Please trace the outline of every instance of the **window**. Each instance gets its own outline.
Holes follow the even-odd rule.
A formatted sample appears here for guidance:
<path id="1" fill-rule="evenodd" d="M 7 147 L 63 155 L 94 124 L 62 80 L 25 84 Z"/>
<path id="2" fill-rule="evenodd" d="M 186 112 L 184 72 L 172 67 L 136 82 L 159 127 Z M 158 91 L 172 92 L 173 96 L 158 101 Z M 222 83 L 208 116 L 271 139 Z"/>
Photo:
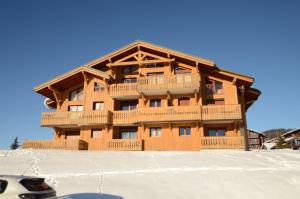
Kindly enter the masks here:
<path id="1" fill-rule="evenodd" d="M 206 79 L 205 82 L 206 89 L 206 93 L 207 95 L 218 94 L 222 94 L 223 92 L 223 84 L 224 83 L 220 82 L 214 80 Z"/>
<path id="2" fill-rule="evenodd" d="M 186 69 L 188 68 L 181 67 L 177 65 L 176 67 L 175 65 L 175 74 L 184 74 L 191 73 L 191 69 Z"/>
<path id="3" fill-rule="evenodd" d="M 83 111 L 83 106 L 81 105 L 71 105 L 68 107 L 68 111 L 73 112 Z"/>
<path id="4" fill-rule="evenodd" d="M 122 82 L 125 83 L 136 83 L 137 81 L 137 79 L 135 78 L 123 78 Z"/>
<path id="5" fill-rule="evenodd" d="M 6 189 L 8 183 L 6 182 L 8 181 L 0 180 L 0 195 L 2 192 L 3 194 Z"/>
<path id="6" fill-rule="evenodd" d="M 190 98 L 188 97 L 181 97 L 183 98 L 179 98 L 178 101 L 178 106 L 189 106 L 190 102 Z"/>
<path id="7" fill-rule="evenodd" d="M 207 99 L 206 102 L 207 105 L 224 105 L 225 104 L 224 99 Z"/>
<path id="8" fill-rule="evenodd" d="M 94 92 L 97 92 L 104 91 L 105 87 L 99 83 L 95 82 L 94 85 Z"/>
<path id="9" fill-rule="evenodd" d="M 150 129 L 150 137 L 157 137 L 161 136 L 161 128 L 159 127 L 153 127 L 151 128 Z"/>
<path id="10" fill-rule="evenodd" d="M 186 136 L 184 135 L 189 136 L 191 135 L 191 127 L 179 127 L 179 136 Z"/>
<path id="11" fill-rule="evenodd" d="M 102 133 L 102 129 L 93 129 L 91 132 L 91 138 L 100 138 Z"/>
<path id="12" fill-rule="evenodd" d="M 120 104 L 120 109 L 123 110 L 131 110 L 136 109 L 137 105 L 138 105 L 138 101 L 136 100 L 134 101 L 121 101 Z"/>
<path id="13" fill-rule="evenodd" d="M 123 68 L 122 71 L 124 75 L 132 74 L 133 73 L 138 72 L 138 66 L 127 66 Z"/>
<path id="14" fill-rule="evenodd" d="M 225 136 L 226 132 L 226 129 L 222 128 L 218 128 L 214 129 L 216 128 L 212 129 L 214 128 L 209 128 L 208 131 L 208 136 Z"/>
<path id="15" fill-rule="evenodd" d="M 161 107 L 161 99 L 150 99 L 150 107 Z"/>
<path id="16" fill-rule="evenodd" d="M 126 128 L 124 129 L 120 129 L 121 140 L 122 139 L 136 139 L 137 130 L 135 129 Z"/>
<path id="17" fill-rule="evenodd" d="M 93 102 L 93 110 L 104 110 L 104 102 Z"/>
<path id="18" fill-rule="evenodd" d="M 147 68 L 157 68 L 164 67 L 164 63 L 150 63 L 146 64 Z"/>
<path id="19" fill-rule="evenodd" d="M 149 84 L 163 84 L 164 82 L 164 75 L 163 77 L 164 73 L 162 72 L 156 72 L 152 73 L 147 73 L 148 78 L 149 76 L 148 80 Z"/>
<path id="20" fill-rule="evenodd" d="M 79 87 L 81 88 L 78 88 L 70 92 L 69 96 L 69 100 L 72 101 L 82 101 L 84 96 L 84 94 L 83 87 Z"/>

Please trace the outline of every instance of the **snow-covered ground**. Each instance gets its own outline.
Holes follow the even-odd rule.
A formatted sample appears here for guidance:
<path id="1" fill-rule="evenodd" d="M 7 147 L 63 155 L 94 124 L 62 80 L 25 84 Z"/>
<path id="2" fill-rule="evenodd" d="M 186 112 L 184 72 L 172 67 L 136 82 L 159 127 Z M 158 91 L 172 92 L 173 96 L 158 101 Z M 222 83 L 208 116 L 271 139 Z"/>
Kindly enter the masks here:
<path id="1" fill-rule="evenodd" d="M 1 150 L 0 155 L 0 174 L 22 174 L 46 177 L 48 183 L 56 189 L 59 198 L 90 199 L 100 198 L 117 199 L 155 199 L 162 198 L 183 199 L 187 198 L 204 199 L 228 198 L 232 199 L 299 198 L 300 194 L 300 151 L 284 150 L 247 152 L 243 151 L 226 151 L 176 152 L 102 152 L 43 150 L 27 150 L 5 151 Z"/>

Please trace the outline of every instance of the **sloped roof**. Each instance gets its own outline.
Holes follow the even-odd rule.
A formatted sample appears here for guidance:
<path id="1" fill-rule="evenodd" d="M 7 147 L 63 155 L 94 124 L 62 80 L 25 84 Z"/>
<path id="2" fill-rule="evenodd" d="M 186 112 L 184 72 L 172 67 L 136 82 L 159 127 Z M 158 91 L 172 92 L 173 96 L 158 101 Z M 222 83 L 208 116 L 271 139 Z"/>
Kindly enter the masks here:
<path id="1" fill-rule="evenodd" d="M 92 68 L 88 68 L 83 66 L 81 66 L 63 74 L 56 77 L 55 78 L 48 81 L 35 87 L 34 86 L 34 91 L 38 92 L 40 90 L 49 86 L 50 85 L 52 85 L 61 81 L 76 74 L 83 72 L 85 72 L 108 79 L 110 78 L 108 74 L 98 70 Z"/>
<path id="2" fill-rule="evenodd" d="M 281 136 L 285 137 L 287 135 L 291 134 L 295 132 L 300 131 L 300 128 L 295 128 L 297 129 L 294 129 L 283 134 Z M 276 139 L 280 136 L 276 137 L 266 141 L 266 143 L 270 143 L 271 142 L 276 141 Z"/>
<path id="3" fill-rule="evenodd" d="M 176 56 L 191 60 L 197 62 L 207 65 L 211 66 L 215 66 L 215 64 L 213 61 L 203 58 L 193 55 L 189 55 L 189 54 L 178 51 L 171 49 L 147 42 L 141 40 L 137 40 L 133 42 L 110 53 L 85 64 L 83 66 L 89 67 L 93 67 L 95 65 L 105 61 L 106 60 L 110 59 L 120 54 L 133 48 L 139 47 L 146 47 L 160 51 Z"/>

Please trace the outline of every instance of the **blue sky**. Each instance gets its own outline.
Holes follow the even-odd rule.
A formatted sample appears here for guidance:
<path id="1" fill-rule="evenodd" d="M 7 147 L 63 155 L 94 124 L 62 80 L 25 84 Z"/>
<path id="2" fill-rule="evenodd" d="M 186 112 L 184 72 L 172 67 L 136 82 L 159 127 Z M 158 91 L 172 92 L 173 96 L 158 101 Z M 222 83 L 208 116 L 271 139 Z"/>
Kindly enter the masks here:
<path id="1" fill-rule="evenodd" d="M 121 47 L 130 42 L 140 39 L 191 54 L 197 55 L 215 61 L 219 67 L 255 77 L 256 81 L 254 86 L 262 91 L 261 97 L 248 111 L 248 127 L 257 131 L 261 131 L 272 128 L 293 128 L 300 127 L 300 82 L 299 78 L 300 68 L 299 64 L 300 52 L 300 28 L 299 24 L 300 14 L 300 1 L 246 1 L 242 0 L 236 1 L 199 1 L 147 1 L 81 0 L 60 0 L 28 1 L 0 0 L 0 60 L 1 74 L 0 81 L 1 93 L 0 102 L 2 106 L 0 113 L 0 148 L 8 148 L 14 137 L 18 136 L 22 142 L 25 139 L 52 139 L 52 129 L 40 127 L 41 112 L 46 110 L 43 105 L 44 97 L 32 92 L 33 87 L 60 74 Z"/>

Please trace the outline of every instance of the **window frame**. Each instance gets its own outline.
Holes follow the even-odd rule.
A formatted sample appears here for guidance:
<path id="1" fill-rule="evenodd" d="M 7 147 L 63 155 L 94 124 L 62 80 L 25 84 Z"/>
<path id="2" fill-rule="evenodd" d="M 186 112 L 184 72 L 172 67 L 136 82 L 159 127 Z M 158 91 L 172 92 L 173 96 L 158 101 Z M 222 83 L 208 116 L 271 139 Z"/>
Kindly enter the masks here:
<path id="1" fill-rule="evenodd" d="M 206 95 L 219 94 L 224 94 L 224 85 L 222 81 L 214 80 L 215 79 L 206 78 L 205 81 L 205 85 Z M 221 87 L 217 89 L 217 86 L 215 85 L 221 85 Z"/>
<path id="2" fill-rule="evenodd" d="M 84 99 L 84 87 L 82 86 L 78 87 L 77 88 L 70 91 L 69 94 L 68 100 L 71 101 L 83 101 Z M 72 98 L 72 96 L 74 92 L 74 96 Z"/>
<path id="3" fill-rule="evenodd" d="M 100 92 L 105 90 L 105 86 L 104 86 L 98 82 L 94 82 L 94 92 Z"/>
<path id="4" fill-rule="evenodd" d="M 153 99 L 150 99 L 149 102 L 149 107 L 153 108 L 157 107 L 161 107 L 161 99 L 157 98 Z M 152 104 L 153 103 L 155 104 Z M 152 106 L 153 105 L 155 106 Z"/>
<path id="5" fill-rule="evenodd" d="M 104 110 L 105 106 L 104 101 L 97 101 L 93 102 L 93 110 L 95 111 L 99 111 Z M 96 109 L 96 105 L 98 104 L 102 104 L 102 109 Z"/>
<path id="6" fill-rule="evenodd" d="M 179 130 L 179 136 L 191 136 L 191 126 L 182 126 L 178 128 Z"/>
<path id="7" fill-rule="evenodd" d="M 150 127 L 149 130 L 149 137 L 161 137 L 162 132 L 162 128 L 160 127 Z M 153 134 L 152 135 L 152 130 L 155 130 L 153 132 L 155 133 Z"/>
<path id="8" fill-rule="evenodd" d="M 83 110 L 83 105 L 69 105 L 68 108 L 68 112 L 82 112 Z M 76 107 L 76 110 L 75 111 L 71 111 L 71 107 Z M 81 110 L 80 110 L 77 108 L 81 107 Z"/>
<path id="9" fill-rule="evenodd" d="M 207 128 L 207 135 L 205 136 L 212 137 L 226 137 L 227 131 L 227 129 L 225 128 Z M 213 135 L 211 135 L 210 131 L 215 131 Z M 217 131 L 221 131 L 224 130 L 224 132 L 219 132 Z"/>
<path id="10" fill-rule="evenodd" d="M 94 139 L 101 138 L 103 133 L 103 129 L 101 128 L 97 128 L 99 129 L 91 129 L 91 138 Z M 99 132 L 97 137 L 93 137 L 95 136 L 95 133 L 93 133 L 98 131 Z"/>

